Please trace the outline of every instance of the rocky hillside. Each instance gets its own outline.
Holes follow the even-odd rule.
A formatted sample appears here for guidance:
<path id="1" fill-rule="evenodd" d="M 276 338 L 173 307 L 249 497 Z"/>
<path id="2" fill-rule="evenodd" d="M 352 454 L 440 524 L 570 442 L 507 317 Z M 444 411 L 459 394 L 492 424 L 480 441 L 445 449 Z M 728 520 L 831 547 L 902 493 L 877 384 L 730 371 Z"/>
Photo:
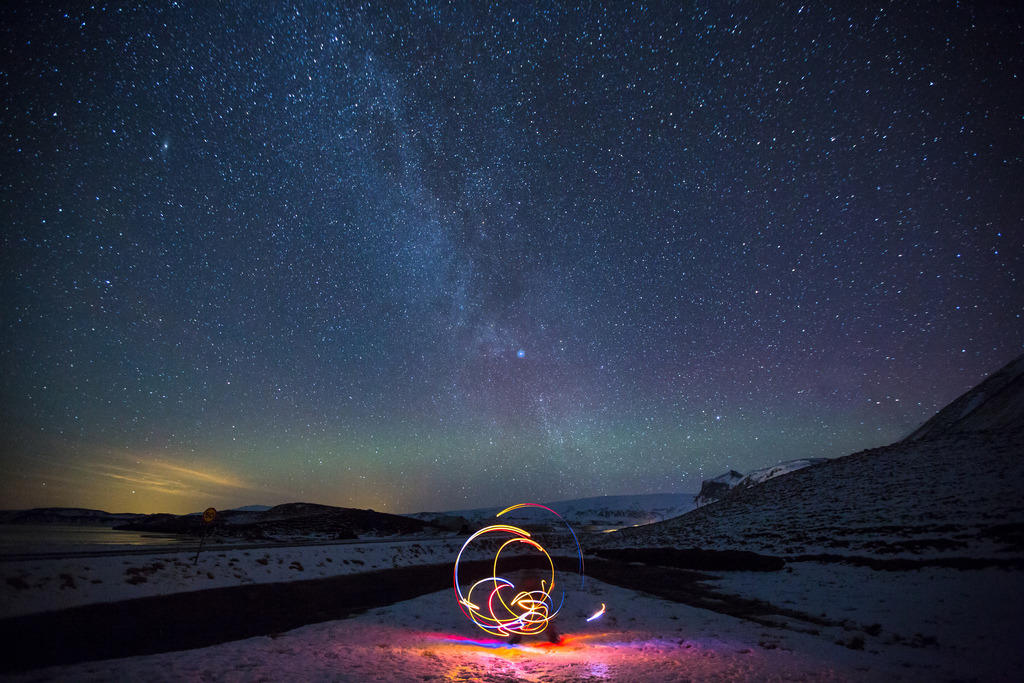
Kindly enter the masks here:
<path id="1" fill-rule="evenodd" d="M 737 483 L 743 479 L 744 475 L 734 470 L 729 471 L 712 479 L 703 481 L 701 489 L 695 498 L 695 505 L 698 507 L 706 505 L 721 499 L 726 496 Z"/>

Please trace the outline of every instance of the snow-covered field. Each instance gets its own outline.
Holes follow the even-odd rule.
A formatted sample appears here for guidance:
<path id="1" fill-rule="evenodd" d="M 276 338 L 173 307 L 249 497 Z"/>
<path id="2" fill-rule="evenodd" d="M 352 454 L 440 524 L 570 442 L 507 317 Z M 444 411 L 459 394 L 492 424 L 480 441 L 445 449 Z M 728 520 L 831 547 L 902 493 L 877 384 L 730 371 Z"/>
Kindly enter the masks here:
<path id="1" fill-rule="evenodd" d="M 910 648 L 894 657 L 852 650 L 814 635 L 765 627 L 590 580 L 584 589 L 573 595 L 559 624 L 565 639 L 558 645 L 529 640 L 512 647 L 476 629 L 459 612 L 448 590 L 370 611 L 354 618 L 304 627 L 273 637 L 259 637 L 197 650 L 51 668 L 14 676 L 12 680 L 158 680 L 515 681 L 855 680 L 921 680 L 937 668 L 927 662 L 930 657 Z M 600 620 L 586 623 L 587 608 L 596 601 L 608 604 L 608 612 Z"/>
<path id="2" fill-rule="evenodd" d="M 722 572 L 707 585 L 724 593 L 763 600 L 792 613 L 755 623 L 587 579 L 582 590 L 574 583 L 558 625 L 566 640 L 556 647 L 531 639 L 510 647 L 477 629 L 459 612 L 450 589 L 381 608 L 347 619 L 312 625 L 271 637 L 259 637 L 195 650 L 72 665 L 17 674 L 12 680 L 341 680 L 534 681 L 831 680 L 1015 680 L 1024 667 L 1024 572 L 994 569 L 963 571 L 935 568 L 890 573 L 844 565 L 797 562 L 780 572 Z M 204 550 L 196 566 L 193 553 L 160 551 L 151 554 L 0 563 L 0 614 L 4 617 L 85 604 L 216 587 L 317 578 L 377 569 L 450 561 L 460 545 L 456 540 L 419 541 L 246 550 L 220 546 Z M 603 602 L 608 613 L 591 623 L 585 620 Z"/>
<path id="3" fill-rule="evenodd" d="M 435 539 L 370 543 L 318 545 L 252 549 L 225 545 L 209 545 L 202 550 L 195 564 L 196 551 L 164 546 L 149 554 L 103 555 L 93 557 L 0 561 L 0 618 L 50 611 L 98 603 L 257 583 L 269 583 L 322 578 L 375 570 L 414 565 L 453 562 L 462 541 Z"/>
<path id="4" fill-rule="evenodd" d="M 859 648 L 885 662 L 907 670 L 911 679 L 997 681 L 1018 679 L 1024 670 L 1024 571 L 1000 569 L 961 570 L 935 567 L 904 571 L 882 571 L 846 565 L 798 562 L 779 572 L 718 572 L 714 586 L 725 593 L 761 600 L 812 618 L 819 618 L 823 624 L 808 623 L 800 617 L 772 617 L 789 628 L 816 631 L 823 640 Z"/>

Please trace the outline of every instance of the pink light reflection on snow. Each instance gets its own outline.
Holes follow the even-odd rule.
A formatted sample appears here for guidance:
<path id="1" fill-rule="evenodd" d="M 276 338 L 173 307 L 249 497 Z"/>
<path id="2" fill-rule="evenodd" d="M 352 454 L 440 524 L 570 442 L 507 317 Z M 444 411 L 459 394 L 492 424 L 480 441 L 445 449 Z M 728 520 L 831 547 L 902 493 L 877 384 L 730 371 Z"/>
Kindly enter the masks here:
<path id="1" fill-rule="evenodd" d="M 563 635 L 558 643 L 527 639 L 520 643 L 513 645 L 504 640 L 485 638 L 479 639 L 444 633 L 421 633 L 420 638 L 444 643 L 434 653 L 443 656 L 448 645 L 452 647 L 450 665 L 454 667 L 445 673 L 449 679 L 456 680 L 466 676 L 469 670 L 464 668 L 471 661 L 484 668 L 489 675 L 508 676 L 518 679 L 531 679 L 534 673 L 529 667 L 542 662 L 555 667 L 585 665 L 590 679 L 609 680 L 611 668 L 609 663 L 601 660 L 608 650 L 603 646 L 587 647 L 583 641 L 605 637 L 610 633 L 595 633 Z"/>
<path id="2" fill-rule="evenodd" d="M 469 638 L 457 635 L 440 633 L 425 633 L 421 636 L 426 639 L 437 640 L 458 645 L 479 647 L 489 649 L 543 650 L 580 649 L 582 641 L 609 635 L 607 634 L 595 634 L 563 635 L 557 644 L 544 641 L 533 641 L 527 640 L 515 645 L 510 644 L 505 640 L 489 638 Z"/>
<path id="3" fill-rule="evenodd" d="M 556 645 L 530 636 L 514 646 L 503 639 L 459 634 L 455 632 L 404 630 L 404 637 L 387 639 L 396 643 L 406 642 L 405 646 L 391 646 L 389 652 L 400 657 L 416 655 L 415 659 L 422 663 L 424 654 L 438 666 L 442 678 L 450 680 L 479 680 L 493 677 L 519 680 L 543 680 L 545 675 L 557 677 L 566 674 L 599 680 L 619 680 L 625 676 L 634 680 L 654 680 L 665 677 L 725 674 L 725 680 L 741 680 L 764 673 L 765 655 L 747 644 L 728 640 L 668 637 L 641 630 L 614 628 L 567 634 Z"/>

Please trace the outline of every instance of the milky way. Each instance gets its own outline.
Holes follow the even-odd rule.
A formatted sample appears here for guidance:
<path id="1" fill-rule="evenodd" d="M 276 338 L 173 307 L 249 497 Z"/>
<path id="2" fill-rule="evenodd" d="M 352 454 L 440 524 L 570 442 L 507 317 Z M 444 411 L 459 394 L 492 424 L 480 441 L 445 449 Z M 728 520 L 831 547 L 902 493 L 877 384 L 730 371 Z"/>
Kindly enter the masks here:
<path id="1" fill-rule="evenodd" d="M 299 500 L 407 512 L 610 494 L 697 490 L 700 478 L 801 457 L 842 455 L 895 440 L 1024 349 L 1022 13 L 1020 8 L 901 2 L 849 10 L 788 3 L 594 3 L 580 9 L 546 3 L 415 3 L 404 9 L 311 3 L 234 4 L 173 2 L 130 6 L 33 3 L 2 9 L 2 126 L 2 507 L 73 505 L 120 511 L 175 511 Z"/>

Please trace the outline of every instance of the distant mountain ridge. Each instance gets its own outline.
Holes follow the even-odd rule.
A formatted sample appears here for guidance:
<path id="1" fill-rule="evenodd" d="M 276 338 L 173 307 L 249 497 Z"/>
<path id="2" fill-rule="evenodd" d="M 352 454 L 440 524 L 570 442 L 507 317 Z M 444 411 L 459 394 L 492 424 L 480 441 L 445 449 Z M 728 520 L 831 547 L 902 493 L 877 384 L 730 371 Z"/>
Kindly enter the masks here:
<path id="1" fill-rule="evenodd" d="M 282 540 L 295 538 L 312 539 L 351 539 L 367 536 L 389 536 L 440 532 L 441 530 L 428 522 L 404 516 L 366 510 L 307 503 L 289 503 L 262 510 L 227 510 L 219 513 L 211 527 L 214 533 L 223 536 L 237 536 L 255 540 L 264 539 Z M 204 522 L 196 514 L 182 515 L 156 514 L 115 527 L 121 530 L 192 534 L 204 533 Z"/>
<path id="2" fill-rule="evenodd" d="M 467 532 L 491 523 L 502 507 L 397 515 L 308 503 L 290 503 L 272 507 L 253 505 L 218 511 L 214 527 L 217 534 L 252 538 L 300 538 L 304 533 L 323 538 L 342 538 L 419 533 Z M 668 493 L 593 497 L 546 503 L 578 531 L 596 531 L 645 524 L 677 516 L 694 508 L 693 495 L 688 493 Z M 202 512 L 179 515 L 166 513 L 148 514 L 123 513 L 119 514 L 76 508 L 40 508 L 31 510 L 0 511 L 0 524 L 50 524 L 106 526 L 124 530 L 166 533 L 193 534 L 203 533 Z M 550 525 L 558 522 L 528 508 L 507 513 L 501 519 L 509 523 Z"/>
<path id="3" fill-rule="evenodd" d="M 650 523 L 677 516 L 695 508 L 694 494 L 686 493 L 650 494 L 601 496 L 542 503 L 561 515 L 576 531 L 600 531 Z M 471 526 L 477 527 L 492 523 L 495 517 L 505 506 L 496 507 L 416 513 L 409 516 L 419 519 L 428 520 L 463 520 Z M 528 508 L 522 508 L 502 515 L 501 520 L 508 522 L 525 524 L 536 523 L 556 525 L 558 521 Z"/>
<path id="4" fill-rule="evenodd" d="M 99 510 L 79 508 L 34 508 L 26 510 L 0 510 L 0 524 L 49 524 L 73 526 L 112 526 L 138 520 L 146 515 L 131 513 L 111 513 Z"/>

